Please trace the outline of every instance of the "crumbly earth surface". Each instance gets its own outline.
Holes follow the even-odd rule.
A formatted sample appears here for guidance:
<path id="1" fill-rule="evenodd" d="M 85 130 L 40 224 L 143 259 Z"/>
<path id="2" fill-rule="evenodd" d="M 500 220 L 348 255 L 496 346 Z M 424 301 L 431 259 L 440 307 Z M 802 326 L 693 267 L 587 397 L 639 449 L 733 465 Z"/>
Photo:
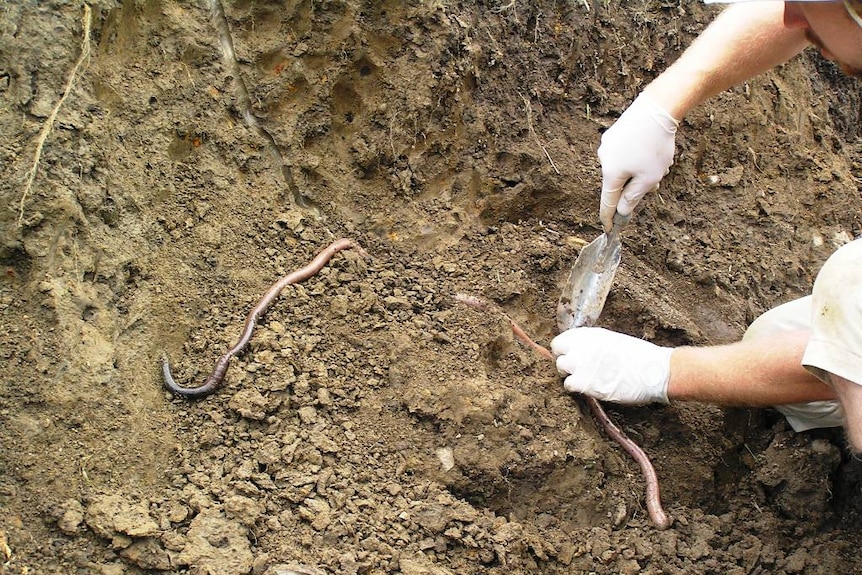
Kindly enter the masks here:
<path id="1" fill-rule="evenodd" d="M 78 1 L 0 3 L 0 319 L 0 561 L 3 573 L 385 574 L 636 573 L 666 574 L 851 573 L 862 563 L 862 477 L 838 430 L 796 434 L 770 409 L 725 409 L 695 404 L 608 409 L 619 425 L 651 455 L 674 526 L 658 532 L 644 512 L 644 481 L 636 464 L 597 427 L 581 399 L 564 392 L 553 366 L 516 340 L 502 314 L 459 305 L 458 292 L 493 301 L 544 345 L 555 335 L 554 312 L 562 283 L 583 244 L 598 235 L 599 139 L 640 89 L 679 55 L 716 12 L 692 2 L 316 1 L 225 1 L 223 21 L 212 18 L 207 4 L 167 0 L 95 1 L 88 25 Z M 860 233 L 860 85 L 811 52 L 782 67 L 716 98 L 691 114 L 680 128 L 676 164 L 624 233 L 623 261 L 600 324 L 665 345 L 718 344 L 736 340 L 759 312 L 808 292 L 819 268 L 835 248 Z M 240 334 L 246 316 L 273 281 L 305 264 L 337 237 L 351 237 L 367 251 L 342 251 L 316 276 L 285 289 L 262 319 L 247 350 L 231 361 L 223 387 L 202 401 L 178 399 L 163 389 L 159 362 L 167 353 L 180 383 L 199 384 Z M 223 51 L 230 39 L 236 63 Z"/>

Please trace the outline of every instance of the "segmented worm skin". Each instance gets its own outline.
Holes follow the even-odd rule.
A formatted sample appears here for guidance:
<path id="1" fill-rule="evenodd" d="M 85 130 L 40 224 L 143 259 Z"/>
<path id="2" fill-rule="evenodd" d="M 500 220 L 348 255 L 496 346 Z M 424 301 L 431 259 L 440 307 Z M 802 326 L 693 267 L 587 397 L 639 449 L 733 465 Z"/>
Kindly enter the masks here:
<path id="1" fill-rule="evenodd" d="M 619 428 L 614 424 L 601 405 L 595 398 L 584 396 L 593 415 L 600 423 L 608 435 L 618 443 L 639 465 L 646 480 L 646 495 L 645 500 L 648 513 L 656 528 L 663 530 L 669 528 L 672 522 L 662 507 L 660 495 L 660 488 L 657 475 L 649 458 L 642 449 Z M 510 322 L 514 334 L 526 344 L 551 361 L 556 361 L 551 351 L 532 340 L 521 327 L 499 308 L 493 304 L 475 296 L 464 294 L 457 294 L 454 299 L 461 303 L 482 310 L 494 308 Z"/>
<path id="2" fill-rule="evenodd" d="M 172 376 L 167 355 L 163 356 L 162 369 L 165 386 L 174 393 L 185 398 L 200 398 L 211 394 L 221 383 L 226 373 L 231 358 L 245 348 L 251 338 L 258 319 L 262 316 L 284 288 L 288 285 L 301 282 L 318 273 L 335 254 L 342 250 L 353 249 L 365 256 L 365 251 L 352 240 L 343 238 L 335 241 L 325 248 L 307 265 L 281 278 L 269 288 L 260 301 L 251 311 L 248 315 L 241 336 L 233 347 L 220 357 L 210 375 L 203 384 L 195 387 L 185 387 L 178 384 Z"/>
<path id="3" fill-rule="evenodd" d="M 623 449 L 631 455 L 639 465 L 645 478 L 646 486 L 646 493 L 645 500 L 648 513 L 655 526 L 660 530 L 665 530 L 671 526 L 672 521 L 663 508 L 661 502 L 659 481 L 653 465 L 644 451 L 620 429 L 614 424 L 601 405 L 595 398 L 586 397 L 587 402 L 595 418 L 601 423 L 608 435 L 620 444 Z"/>

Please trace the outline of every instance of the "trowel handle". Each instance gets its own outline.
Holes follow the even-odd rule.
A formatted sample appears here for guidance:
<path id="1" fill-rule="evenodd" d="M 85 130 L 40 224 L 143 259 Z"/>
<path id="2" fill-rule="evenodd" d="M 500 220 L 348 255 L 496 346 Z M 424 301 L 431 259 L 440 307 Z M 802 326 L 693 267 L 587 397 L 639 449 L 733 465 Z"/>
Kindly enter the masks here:
<path id="1" fill-rule="evenodd" d="M 616 211 L 613 220 L 612 228 L 608 234 L 609 237 L 617 236 L 624 227 L 628 224 L 632 217 L 633 213 L 629 213 L 628 215 L 623 215 Z"/>

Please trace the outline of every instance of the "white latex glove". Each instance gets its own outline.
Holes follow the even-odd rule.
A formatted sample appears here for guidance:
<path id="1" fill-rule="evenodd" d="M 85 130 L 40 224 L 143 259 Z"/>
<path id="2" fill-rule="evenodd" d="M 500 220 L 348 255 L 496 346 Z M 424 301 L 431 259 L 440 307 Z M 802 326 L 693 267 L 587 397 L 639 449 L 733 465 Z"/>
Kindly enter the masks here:
<path id="1" fill-rule="evenodd" d="M 629 215 L 644 195 L 658 187 L 659 182 L 667 173 L 673 162 L 675 147 L 675 136 L 679 122 L 642 92 L 611 127 L 604 133 L 597 153 L 602 167 L 602 190 L 600 206 L 600 217 L 605 233 L 610 231 L 614 214 Z"/>
<path id="2" fill-rule="evenodd" d="M 553 339 L 551 345 L 559 373 L 565 376 L 564 388 L 571 392 L 582 393 L 597 399 L 627 404 L 643 404 L 653 402 L 668 403 L 667 390 L 670 373 L 670 359 L 673 349 L 659 346 L 637 338 L 596 327 L 582 327 L 567 330 Z"/>

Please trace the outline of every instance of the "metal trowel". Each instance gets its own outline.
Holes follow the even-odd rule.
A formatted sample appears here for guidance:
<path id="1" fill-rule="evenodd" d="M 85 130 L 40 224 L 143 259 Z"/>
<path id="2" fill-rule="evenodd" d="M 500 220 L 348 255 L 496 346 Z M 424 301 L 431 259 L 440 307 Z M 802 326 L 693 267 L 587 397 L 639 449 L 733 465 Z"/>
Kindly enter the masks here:
<path id="1" fill-rule="evenodd" d="M 564 288 L 557 307 L 557 324 L 560 332 L 576 327 L 593 326 L 597 320 L 601 312 L 609 292 L 621 258 L 621 242 L 620 233 L 631 218 L 631 214 L 624 216 L 616 212 L 610 232 L 604 233 L 583 248 L 576 259 Z"/>

